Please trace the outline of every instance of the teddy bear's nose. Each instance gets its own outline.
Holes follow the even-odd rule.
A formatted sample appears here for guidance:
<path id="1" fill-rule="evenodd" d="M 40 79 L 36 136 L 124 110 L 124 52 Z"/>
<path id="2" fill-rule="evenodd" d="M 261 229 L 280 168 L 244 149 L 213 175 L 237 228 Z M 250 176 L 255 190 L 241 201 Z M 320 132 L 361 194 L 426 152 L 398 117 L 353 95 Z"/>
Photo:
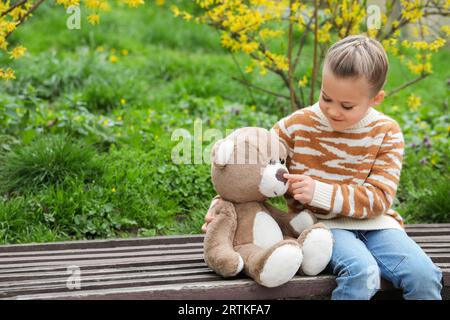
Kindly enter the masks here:
<path id="1" fill-rule="evenodd" d="M 283 182 L 284 184 L 288 181 L 286 180 L 288 179 L 284 178 L 284 174 L 286 174 L 289 172 L 283 169 L 278 169 L 276 173 L 276 179 L 279 181 Z"/>

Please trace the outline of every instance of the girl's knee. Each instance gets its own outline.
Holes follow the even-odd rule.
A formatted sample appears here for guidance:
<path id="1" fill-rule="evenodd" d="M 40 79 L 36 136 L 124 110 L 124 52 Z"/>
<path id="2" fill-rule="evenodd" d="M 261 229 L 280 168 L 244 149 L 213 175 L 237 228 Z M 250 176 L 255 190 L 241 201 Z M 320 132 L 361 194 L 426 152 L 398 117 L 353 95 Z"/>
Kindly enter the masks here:
<path id="1" fill-rule="evenodd" d="M 398 272 L 403 276 L 400 280 L 401 285 L 404 292 L 404 297 L 412 299 L 441 299 L 440 293 L 442 288 L 442 272 L 427 256 L 427 259 L 404 259 L 411 261 L 407 261 L 398 267 L 404 269 Z"/>
<path id="2" fill-rule="evenodd" d="M 442 278 L 442 271 L 433 263 L 429 257 L 425 256 L 423 257 L 409 257 L 405 258 L 400 265 L 396 268 L 399 273 L 403 273 L 405 278 L 409 278 L 413 281 L 417 283 L 424 282 L 441 282 Z"/>

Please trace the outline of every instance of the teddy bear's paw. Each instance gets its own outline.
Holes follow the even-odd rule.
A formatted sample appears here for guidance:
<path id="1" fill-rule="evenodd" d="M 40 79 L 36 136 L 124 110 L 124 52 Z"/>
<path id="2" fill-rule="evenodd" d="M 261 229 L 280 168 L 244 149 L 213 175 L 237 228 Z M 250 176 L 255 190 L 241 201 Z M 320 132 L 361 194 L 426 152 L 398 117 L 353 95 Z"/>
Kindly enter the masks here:
<path id="1" fill-rule="evenodd" d="M 304 241 L 302 246 L 304 258 L 303 260 L 302 269 L 303 273 L 310 276 L 314 276 L 318 274 L 324 270 L 328 264 L 331 258 L 333 245 L 333 240 L 332 233 L 328 229 L 322 228 L 316 228 L 309 231 Z"/>
<path id="2" fill-rule="evenodd" d="M 225 277 L 233 277 L 240 273 L 243 269 L 244 267 L 244 263 L 243 259 L 240 254 L 239 255 L 236 251 L 234 258 L 226 261 L 227 262 L 223 264 L 223 270 L 227 270 L 227 271 L 219 273 L 221 274 Z"/>
<path id="3" fill-rule="evenodd" d="M 239 263 L 236 270 L 234 274 L 235 275 L 239 274 L 243 269 L 244 265 L 244 262 L 241 256 L 239 254 Z"/>
<path id="4" fill-rule="evenodd" d="M 307 210 L 303 210 L 294 217 L 290 222 L 290 224 L 294 230 L 300 234 L 305 230 L 309 228 L 315 224 L 316 222 L 315 216 L 313 215 L 311 211 Z"/>
<path id="5" fill-rule="evenodd" d="M 231 255 L 227 254 L 226 255 L 210 256 L 205 256 L 205 261 L 208 266 L 218 274 L 225 278 L 234 277 L 242 271 L 244 267 L 244 262 L 242 257 L 236 252 Z"/>
<path id="6" fill-rule="evenodd" d="M 275 249 L 267 259 L 260 275 L 260 283 L 267 287 L 274 287 L 279 286 L 289 281 L 296 273 L 302 263 L 303 255 L 300 246 L 290 244 L 286 244 Z"/>

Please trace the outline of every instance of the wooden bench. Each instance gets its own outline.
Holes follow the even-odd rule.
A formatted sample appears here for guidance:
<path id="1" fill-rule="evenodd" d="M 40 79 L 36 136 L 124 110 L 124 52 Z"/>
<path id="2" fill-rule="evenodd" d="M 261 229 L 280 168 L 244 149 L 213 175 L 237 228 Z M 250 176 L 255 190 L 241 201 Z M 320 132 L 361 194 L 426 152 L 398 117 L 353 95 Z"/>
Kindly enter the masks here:
<path id="1" fill-rule="evenodd" d="M 275 288 L 264 288 L 242 275 L 225 280 L 215 274 L 205 265 L 202 255 L 203 235 L 188 235 L 145 238 L 81 241 L 38 244 L 14 245 L 0 246 L 0 299 L 7 299 L 234 299 L 328 299 L 336 284 L 334 275 L 322 275 L 315 277 L 305 277 L 297 276 L 285 285 Z M 450 224 L 426 224 L 424 225 L 408 225 L 406 231 L 427 253 L 442 270 L 444 274 L 443 298 L 450 299 Z M 374 297 L 379 298 L 400 298 L 402 294 L 386 281 L 382 281 L 382 290 Z"/>

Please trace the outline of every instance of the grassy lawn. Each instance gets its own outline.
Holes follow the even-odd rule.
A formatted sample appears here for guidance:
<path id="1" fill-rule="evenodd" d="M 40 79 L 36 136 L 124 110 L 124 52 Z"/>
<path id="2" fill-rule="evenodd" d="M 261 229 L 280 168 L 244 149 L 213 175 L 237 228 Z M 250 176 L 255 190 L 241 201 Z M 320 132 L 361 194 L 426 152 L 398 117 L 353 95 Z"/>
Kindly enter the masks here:
<path id="1" fill-rule="evenodd" d="M 136 10 L 120 7 L 102 16 L 101 24 L 93 28 L 83 20 L 81 30 L 68 30 L 65 26 L 66 16 L 62 7 L 46 4 L 12 37 L 11 42 L 19 42 L 29 49 L 26 57 L 12 63 L 17 79 L 7 83 L 0 83 L 0 233 L 0 243 L 15 243 L 172 234 L 198 233 L 210 200 L 215 194 L 209 179 L 209 164 L 174 164 L 170 154 L 178 141 L 172 141 L 172 133 L 179 128 L 186 129 L 193 135 L 196 118 L 201 123 L 203 132 L 210 128 L 224 130 L 246 126 L 260 126 L 268 128 L 291 111 L 287 101 L 246 88 L 230 78 L 239 75 L 239 70 L 231 54 L 221 48 L 218 32 L 206 27 L 174 18 L 169 11 L 149 3 Z M 448 63 L 450 52 L 447 47 L 434 57 L 434 75 L 388 98 L 379 109 L 401 123 L 407 146 L 396 208 L 408 222 L 441 222 L 450 220 L 449 179 Z M 387 91 L 414 77 L 392 57 Z M 276 77 L 250 75 L 258 85 L 280 92 L 284 90 Z M 407 99 L 412 93 L 421 97 L 421 106 L 414 110 L 408 107 Z M 245 67 L 246 57 L 235 54 L 235 60 Z M 310 61 L 311 47 L 305 49 L 305 61 Z M 10 58 L 1 55 L 0 60 L 4 65 Z M 203 147 L 209 147 L 212 141 L 203 141 Z M 302 63 L 301 69 L 305 71 L 309 63 Z"/>

